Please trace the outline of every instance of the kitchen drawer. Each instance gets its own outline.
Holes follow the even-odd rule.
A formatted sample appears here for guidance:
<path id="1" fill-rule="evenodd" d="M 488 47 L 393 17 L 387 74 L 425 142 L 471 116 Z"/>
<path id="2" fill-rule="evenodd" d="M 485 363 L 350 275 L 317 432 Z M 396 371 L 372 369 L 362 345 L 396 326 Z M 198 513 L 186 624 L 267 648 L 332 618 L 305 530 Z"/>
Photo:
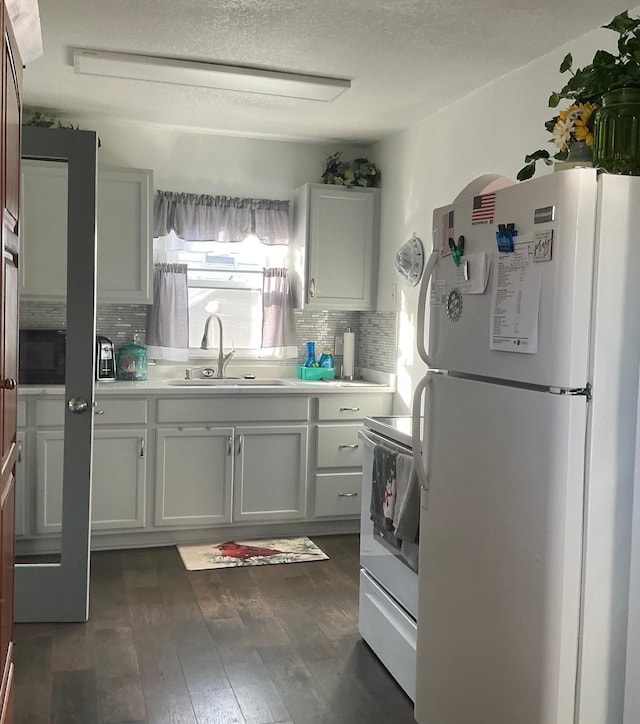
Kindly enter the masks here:
<path id="1" fill-rule="evenodd" d="M 392 398 L 390 394 L 383 395 L 345 394 L 319 396 L 319 403 L 318 420 L 361 420 L 367 416 L 382 416 L 391 414 Z"/>
<path id="2" fill-rule="evenodd" d="M 147 424 L 147 402 L 143 399 L 103 399 L 97 400 L 94 411 L 96 424 Z M 47 400 L 37 400 L 35 404 L 36 416 L 36 426 L 64 426 L 65 397 L 61 397 L 55 399 Z"/>
<path id="3" fill-rule="evenodd" d="M 204 397 L 185 399 L 158 399 L 157 416 L 158 423 L 223 423 L 267 421 L 307 421 L 309 403 L 307 396 L 294 396 L 284 397 L 272 396 L 250 397 L 242 393 L 230 397 L 213 394 L 207 396 L 205 392 Z"/>
<path id="4" fill-rule="evenodd" d="M 358 436 L 359 431 L 363 428 L 361 424 L 336 425 L 317 425 L 317 468 L 338 467 L 361 467 L 363 458 L 362 451 L 362 443 Z"/>
<path id="5" fill-rule="evenodd" d="M 27 406 L 25 400 L 18 400 L 17 409 L 17 425 L 22 428 L 26 426 Z"/>
<path id="6" fill-rule="evenodd" d="M 64 416 L 66 400 L 65 395 L 60 395 L 54 399 L 36 400 L 35 405 L 35 424 L 38 426 L 60 426 L 64 425 Z"/>
<path id="7" fill-rule="evenodd" d="M 147 424 L 147 401 L 143 399 L 134 399 L 120 400 L 108 398 L 97 399 L 94 412 L 96 424 Z"/>
<path id="8" fill-rule="evenodd" d="M 334 474 L 319 474 L 315 476 L 315 517 L 359 516 L 361 511 L 361 501 L 362 473 L 338 473 Z"/>
<path id="9" fill-rule="evenodd" d="M 359 592 L 359 630 L 363 638 L 378 656 L 394 678 L 412 700 L 415 700 L 417 634 L 417 624 L 365 571 L 361 570 Z"/>

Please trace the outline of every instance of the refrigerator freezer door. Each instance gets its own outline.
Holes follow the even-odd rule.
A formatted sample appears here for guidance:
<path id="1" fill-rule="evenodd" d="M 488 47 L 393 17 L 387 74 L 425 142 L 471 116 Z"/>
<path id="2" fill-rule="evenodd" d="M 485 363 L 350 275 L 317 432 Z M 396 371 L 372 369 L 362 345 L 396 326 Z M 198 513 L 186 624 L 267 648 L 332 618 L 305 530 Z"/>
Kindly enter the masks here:
<path id="1" fill-rule="evenodd" d="M 579 630 L 584 468 L 587 404 L 584 397 L 563 396 L 433 374 L 424 415 L 431 421 L 427 434 L 428 509 L 421 509 L 416 717 L 419 724 L 565 724 L 573 721 Z"/>
<path id="2" fill-rule="evenodd" d="M 598 181 L 594 169 L 576 169 L 552 174 L 497 191 L 494 211 L 490 223 L 473 222 L 473 197 L 434 211 L 434 244 L 444 251 L 435 268 L 428 301 L 430 321 L 427 349 L 432 367 L 489 377 L 557 387 L 583 387 L 588 379 L 589 338 Z M 534 329 L 537 333 L 537 353 L 523 353 L 518 350 L 532 349 L 534 345 L 508 336 L 511 325 L 500 320 L 515 319 L 517 301 L 523 282 L 514 275 L 507 278 L 504 265 L 518 257 L 526 259 L 532 298 L 539 301 L 538 314 L 528 325 L 523 310 L 519 332 L 526 338 Z M 515 238 L 516 248 L 527 255 L 505 254 L 499 259 L 496 235 L 498 224 L 513 223 L 518 234 Z M 550 260 L 533 262 L 536 239 L 545 233 L 554 235 L 550 245 Z M 502 289 L 509 282 L 513 306 L 507 307 L 502 296 L 500 310 L 492 298 L 492 288 L 498 279 Z M 457 267 L 449 247 L 448 238 L 457 243 L 464 236 L 464 253 Z M 500 350 L 491 349 L 491 337 L 499 332 L 504 343 Z M 616 246 L 627 244 L 622 234 L 616 237 Z M 539 290 L 530 281 L 539 275 L 541 279 Z M 488 266 L 488 281 L 485 288 L 483 266 Z"/>

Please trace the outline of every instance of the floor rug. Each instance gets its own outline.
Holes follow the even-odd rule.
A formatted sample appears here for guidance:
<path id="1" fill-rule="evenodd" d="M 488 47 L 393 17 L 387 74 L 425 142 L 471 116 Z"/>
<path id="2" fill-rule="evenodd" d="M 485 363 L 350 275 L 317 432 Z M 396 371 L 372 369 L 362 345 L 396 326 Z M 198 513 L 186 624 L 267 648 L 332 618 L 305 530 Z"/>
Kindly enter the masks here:
<path id="1" fill-rule="evenodd" d="M 187 570 L 198 570 L 285 563 L 305 562 L 329 559 L 327 555 L 307 537 L 267 539 L 242 541 L 230 541 L 216 544 L 177 546 L 178 551 Z"/>

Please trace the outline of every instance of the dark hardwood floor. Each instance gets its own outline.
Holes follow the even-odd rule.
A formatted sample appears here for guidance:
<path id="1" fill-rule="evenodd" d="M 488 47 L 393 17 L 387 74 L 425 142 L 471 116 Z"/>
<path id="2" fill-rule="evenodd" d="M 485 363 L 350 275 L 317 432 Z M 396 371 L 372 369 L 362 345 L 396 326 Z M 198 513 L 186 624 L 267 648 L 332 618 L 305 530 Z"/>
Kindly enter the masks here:
<path id="1" fill-rule="evenodd" d="M 233 723 L 262 724 L 414 724 L 412 703 L 358 635 L 358 536 L 342 535 L 314 539 L 331 558 L 327 561 L 205 571 L 186 572 L 175 547 L 92 553 L 90 621 L 86 624 L 16 624 L 16 724 L 74 723 L 89 724 L 229 724 Z"/>

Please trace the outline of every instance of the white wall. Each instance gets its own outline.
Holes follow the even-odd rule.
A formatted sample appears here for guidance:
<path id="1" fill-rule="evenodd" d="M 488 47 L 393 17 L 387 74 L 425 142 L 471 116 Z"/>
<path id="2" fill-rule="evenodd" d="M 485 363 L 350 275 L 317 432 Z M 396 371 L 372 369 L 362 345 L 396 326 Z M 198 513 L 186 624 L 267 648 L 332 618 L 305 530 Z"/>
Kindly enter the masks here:
<path id="1" fill-rule="evenodd" d="M 326 144 L 277 141 L 197 133 L 159 127 L 112 124 L 97 119 L 93 122 L 83 121 L 83 128 L 96 130 L 101 141 L 98 162 L 110 165 L 153 169 L 154 189 L 223 195 L 286 199 L 292 198 L 295 187 L 308 182 L 320 182 L 326 158 L 337 150 L 342 150 L 345 158 L 351 158 L 356 151 L 352 148 Z"/>
<path id="2" fill-rule="evenodd" d="M 415 232 L 423 241 L 428 252 L 431 247 L 432 212 L 435 208 L 450 203 L 469 182 L 485 173 L 496 173 L 513 178 L 522 166 L 525 154 L 542 147 L 554 152 L 543 123 L 556 113 L 547 104 L 550 93 L 561 88 L 568 78 L 557 71 L 566 53 L 572 52 L 575 68 L 590 62 L 596 48 L 611 48 L 617 36 L 610 31 L 598 29 L 515 72 L 499 79 L 405 131 L 394 135 L 367 150 L 368 155 L 382 170 L 382 210 L 378 308 L 381 312 L 397 309 L 399 314 L 398 391 L 394 411 L 398 414 L 409 412 L 412 391 L 426 369 L 415 353 L 415 312 L 419 287 L 409 288 L 394 271 L 393 260 L 397 249 Z M 536 174 L 551 172 L 543 163 Z M 395 305 L 393 291 L 396 284 L 398 292 Z"/>

